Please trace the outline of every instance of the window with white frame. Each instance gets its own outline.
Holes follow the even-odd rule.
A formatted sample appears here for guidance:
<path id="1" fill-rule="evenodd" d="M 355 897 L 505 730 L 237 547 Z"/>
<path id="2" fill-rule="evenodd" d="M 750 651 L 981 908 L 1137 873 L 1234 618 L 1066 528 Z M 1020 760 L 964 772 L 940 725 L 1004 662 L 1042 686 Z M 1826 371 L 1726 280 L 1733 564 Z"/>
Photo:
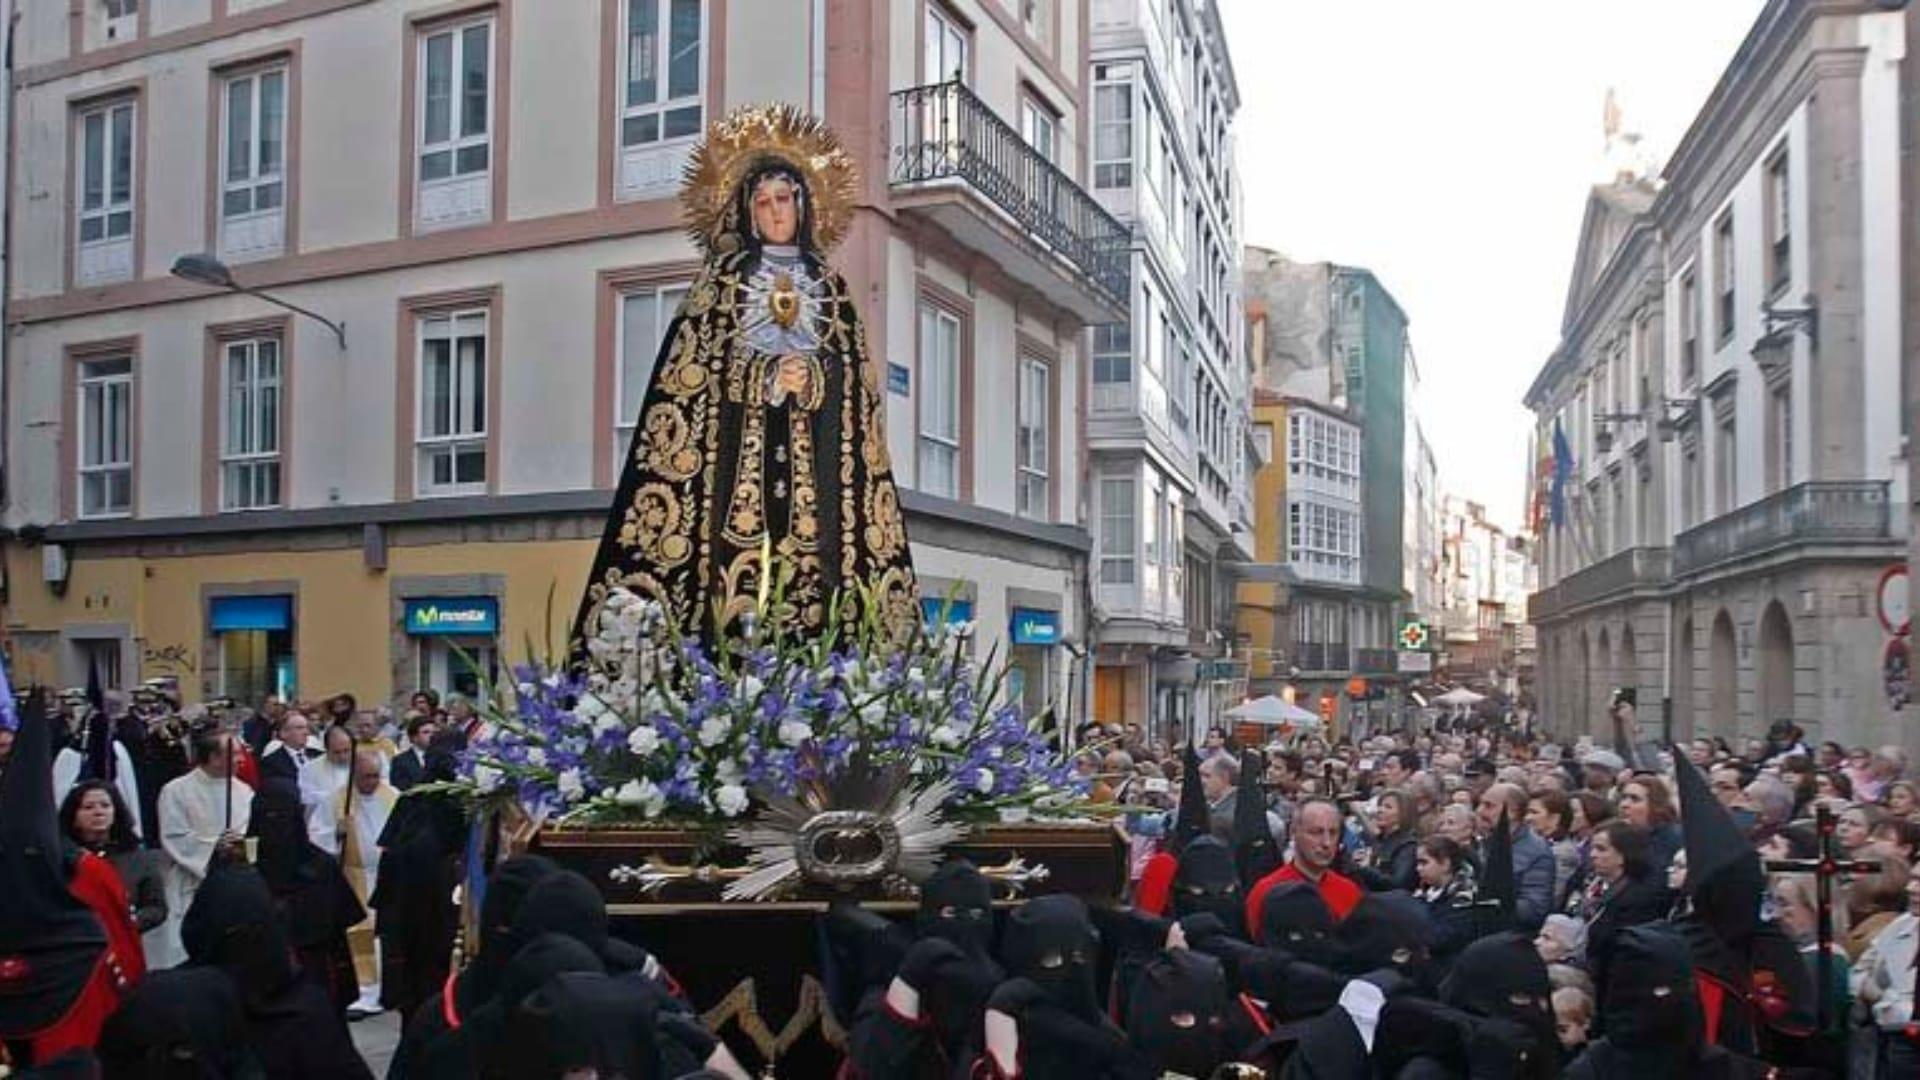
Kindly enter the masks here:
<path id="1" fill-rule="evenodd" d="M 284 248 L 285 160 L 288 68 L 282 66 L 234 75 L 225 80 L 222 118 L 224 137 L 221 142 L 220 246 L 222 255 L 230 260 L 278 255 Z"/>
<path id="2" fill-rule="evenodd" d="M 1051 390 L 1050 367 L 1046 361 L 1031 357 L 1025 357 L 1020 360 L 1017 402 L 1016 460 L 1017 474 L 1016 511 L 1022 517 L 1044 519 L 1050 517 L 1049 485 L 1050 467 Z"/>
<path id="3" fill-rule="evenodd" d="M 625 0 L 625 88 L 620 119 L 622 148 L 650 146 L 677 140 L 692 141 L 703 131 L 706 18 L 704 0 Z"/>
<path id="4" fill-rule="evenodd" d="M 221 507 L 228 511 L 266 509 L 282 504 L 280 452 L 281 448 L 282 385 L 281 341 L 276 337 L 228 341 L 223 345 L 223 417 L 221 449 Z"/>
<path id="5" fill-rule="evenodd" d="M 1357 492 L 1359 483 L 1358 429 L 1312 411 L 1296 410 L 1289 414 L 1288 469 L 1291 475 L 1317 481 L 1341 492 Z"/>
<path id="6" fill-rule="evenodd" d="M 1768 163 L 1766 171 L 1766 214 L 1768 250 L 1768 295 L 1777 295 L 1786 289 L 1791 279 L 1791 247 L 1789 156 L 1783 148 Z"/>
<path id="7" fill-rule="evenodd" d="M 421 227 L 457 225 L 491 217 L 491 199 L 494 19 L 490 16 L 423 33 L 420 37 L 418 124 L 418 216 Z"/>
<path id="8" fill-rule="evenodd" d="M 1359 519 L 1357 510 L 1333 505 L 1311 499 L 1293 498 L 1288 501 L 1288 560 L 1300 573 L 1319 578 L 1343 581 L 1357 581 L 1359 573 Z"/>
<path id="9" fill-rule="evenodd" d="M 1051 47 L 1054 20 L 1053 13 L 1054 0 L 1020 0 L 1022 25 L 1028 36 L 1046 47 Z"/>
<path id="10" fill-rule="evenodd" d="M 617 332 L 617 436 L 619 449 L 624 450 L 638 421 L 662 340 L 689 288 L 685 282 L 624 291 L 619 295 L 620 315 Z"/>
<path id="11" fill-rule="evenodd" d="M 132 39 L 138 35 L 139 0 L 100 0 L 102 35 L 107 44 L 116 44 Z"/>
<path id="12" fill-rule="evenodd" d="M 133 451 L 132 440 L 133 408 L 133 375 L 131 358 L 125 356 L 84 361 L 79 364 L 77 396 L 79 516 L 86 518 L 127 516 L 131 511 Z"/>
<path id="13" fill-rule="evenodd" d="M 1094 328 L 1093 349 L 1093 407 L 1097 410 L 1123 410 L 1131 407 L 1132 358 L 1131 353 L 1131 328 L 1129 323 L 1119 322 L 1099 325 Z"/>
<path id="14" fill-rule="evenodd" d="M 135 151 L 136 102 L 129 97 L 86 108 L 77 115 L 79 145 L 75 156 L 78 217 L 75 280 L 85 285 L 133 278 L 134 191 L 136 162 Z"/>
<path id="15" fill-rule="evenodd" d="M 1133 166 L 1133 87 L 1127 68 L 1121 65 L 1095 65 L 1095 117 L 1093 159 L 1095 189 L 1127 189 L 1132 186 Z"/>
<path id="16" fill-rule="evenodd" d="M 1135 478 L 1128 476 L 1103 476 L 1100 481 L 1100 580 L 1103 585 L 1132 585 L 1136 579 L 1136 527 L 1138 512 Z"/>
<path id="17" fill-rule="evenodd" d="M 960 407 L 961 323 L 957 316 L 939 305 L 922 300 L 919 315 L 920 375 L 918 486 L 924 492 L 949 498 L 960 498 Z"/>
<path id="18" fill-rule="evenodd" d="M 1049 109 L 1031 98 L 1023 98 L 1020 104 L 1020 118 L 1022 138 L 1037 152 L 1050 163 L 1056 161 L 1058 117 Z"/>
<path id="19" fill-rule="evenodd" d="M 970 82 L 968 54 L 970 46 L 968 32 L 954 17 L 934 3 L 929 3 L 926 8 L 924 49 L 926 79 L 930 84 L 956 81 L 965 84 Z"/>
<path id="20" fill-rule="evenodd" d="M 489 362 L 489 311 L 479 308 L 422 317 L 418 323 L 419 342 L 418 403 L 419 414 L 417 488 L 420 495 L 448 495 L 485 493 L 487 477 L 487 366 Z"/>
<path id="21" fill-rule="evenodd" d="M 1716 340 L 1724 345 L 1733 335 L 1735 316 L 1735 243 L 1732 213 L 1730 208 L 1714 224 L 1713 266 L 1716 322 Z"/>

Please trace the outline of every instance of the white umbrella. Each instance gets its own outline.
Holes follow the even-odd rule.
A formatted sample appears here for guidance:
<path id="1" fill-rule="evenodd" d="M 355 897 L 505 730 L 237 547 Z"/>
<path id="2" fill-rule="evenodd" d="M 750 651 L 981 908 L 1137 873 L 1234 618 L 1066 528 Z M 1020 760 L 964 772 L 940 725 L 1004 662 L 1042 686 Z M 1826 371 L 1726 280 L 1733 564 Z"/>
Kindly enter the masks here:
<path id="1" fill-rule="evenodd" d="M 1485 696 L 1463 687 L 1457 687 L 1433 699 L 1434 704 L 1456 707 L 1476 705 L 1485 700 Z"/>
<path id="2" fill-rule="evenodd" d="M 1225 715 L 1231 719 L 1266 725 L 1291 725 L 1296 727 L 1317 729 L 1322 726 L 1321 717 L 1317 714 L 1287 702 L 1276 695 L 1268 695 L 1244 703 L 1226 711 Z"/>

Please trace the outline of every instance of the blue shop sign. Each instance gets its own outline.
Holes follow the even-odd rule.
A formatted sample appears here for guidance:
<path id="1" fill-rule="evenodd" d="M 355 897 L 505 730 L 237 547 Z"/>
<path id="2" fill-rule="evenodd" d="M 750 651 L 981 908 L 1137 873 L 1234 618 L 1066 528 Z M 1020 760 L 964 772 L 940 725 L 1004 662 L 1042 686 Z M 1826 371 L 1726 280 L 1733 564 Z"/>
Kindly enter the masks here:
<path id="1" fill-rule="evenodd" d="M 284 595 L 262 595 L 254 596 L 211 597 L 209 612 L 209 626 L 212 633 L 259 631 L 284 631 L 292 628 L 292 597 Z"/>
<path id="2" fill-rule="evenodd" d="M 1019 608 L 1013 610 L 1012 635 L 1014 645 L 1054 645 L 1060 642 L 1060 616 L 1058 612 Z"/>
<path id="3" fill-rule="evenodd" d="M 922 598 L 923 620 L 928 627 L 936 627 L 942 624 L 942 613 L 945 612 L 945 623 L 969 622 L 973 619 L 973 601 L 962 599 L 949 600 L 943 598 Z"/>
<path id="4" fill-rule="evenodd" d="M 498 600 L 491 597 L 436 597 L 405 600 L 405 629 L 409 635 L 493 635 L 499 632 Z"/>

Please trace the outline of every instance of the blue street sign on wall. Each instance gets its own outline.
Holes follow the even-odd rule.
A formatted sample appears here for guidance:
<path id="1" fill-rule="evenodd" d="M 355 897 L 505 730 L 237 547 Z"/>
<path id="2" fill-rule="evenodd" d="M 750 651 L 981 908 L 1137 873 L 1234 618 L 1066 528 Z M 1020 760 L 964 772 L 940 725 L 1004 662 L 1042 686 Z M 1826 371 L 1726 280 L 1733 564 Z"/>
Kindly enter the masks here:
<path id="1" fill-rule="evenodd" d="M 1014 608 L 1012 626 L 1013 643 L 1017 645 L 1054 645 L 1060 642 L 1060 617 L 1058 612 L 1019 608 Z"/>
<path id="2" fill-rule="evenodd" d="M 909 395 L 910 381 L 910 370 L 901 364 L 888 363 L 887 370 L 888 388 L 890 392 L 904 396 Z"/>
<path id="3" fill-rule="evenodd" d="M 921 602 L 924 622 L 931 628 L 941 625 L 942 611 L 946 613 L 945 623 L 970 622 L 973 618 L 973 601 L 962 599 L 954 599 L 950 601 L 943 598 L 923 598 Z"/>
<path id="4" fill-rule="evenodd" d="M 491 597 L 435 597 L 405 600 L 405 630 L 410 635 L 494 635 L 499 631 L 498 600 Z"/>

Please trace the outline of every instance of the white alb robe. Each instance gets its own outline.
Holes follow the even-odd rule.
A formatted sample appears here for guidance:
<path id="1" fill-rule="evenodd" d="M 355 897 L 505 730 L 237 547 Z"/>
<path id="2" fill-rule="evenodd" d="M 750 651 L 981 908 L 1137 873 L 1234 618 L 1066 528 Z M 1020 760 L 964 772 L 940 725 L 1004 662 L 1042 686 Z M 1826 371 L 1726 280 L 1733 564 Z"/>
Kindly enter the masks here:
<path id="1" fill-rule="evenodd" d="M 157 809 L 162 847 L 167 857 L 164 878 L 168 911 L 162 942 L 164 956 L 153 964 L 157 967 L 171 966 L 186 959 L 180 937 L 180 925 L 208 869 L 209 861 L 224 830 L 245 835 L 249 826 L 253 790 L 238 778 L 231 779 L 231 821 L 227 817 L 228 780 L 196 768 L 166 784 L 160 792 Z"/>

